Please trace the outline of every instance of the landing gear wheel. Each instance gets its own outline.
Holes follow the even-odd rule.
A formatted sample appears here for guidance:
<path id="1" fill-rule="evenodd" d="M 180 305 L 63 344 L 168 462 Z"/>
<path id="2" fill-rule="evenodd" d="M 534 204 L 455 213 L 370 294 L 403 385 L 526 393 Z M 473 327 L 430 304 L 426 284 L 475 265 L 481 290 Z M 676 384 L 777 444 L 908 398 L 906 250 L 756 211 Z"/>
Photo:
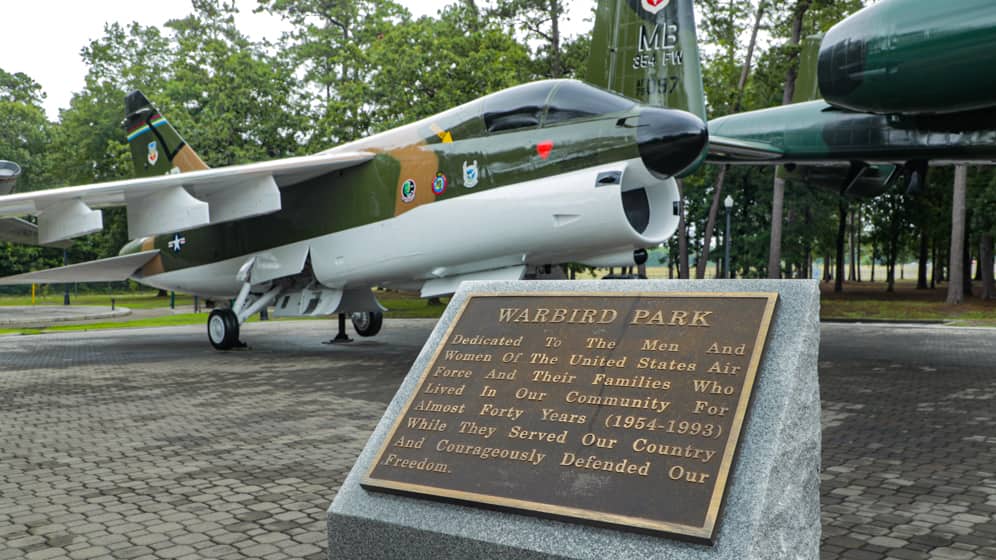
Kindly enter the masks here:
<path id="1" fill-rule="evenodd" d="M 383 312 L 357 312 L 351 314 L 351 320 L 356 333 L 364 337 L 370 337 L 378 334 L 381 329 L 383 321 Z"/>
<path id="2" fill-rule="evenodd" d="M 238 318 L 232 310 L 228 309 L 216 309 L 211 312 L 208 321 L 208 332 L 209 340 L 213 347 L 218 350 L 228 350 L 239 345 L 239 327 Z"/>

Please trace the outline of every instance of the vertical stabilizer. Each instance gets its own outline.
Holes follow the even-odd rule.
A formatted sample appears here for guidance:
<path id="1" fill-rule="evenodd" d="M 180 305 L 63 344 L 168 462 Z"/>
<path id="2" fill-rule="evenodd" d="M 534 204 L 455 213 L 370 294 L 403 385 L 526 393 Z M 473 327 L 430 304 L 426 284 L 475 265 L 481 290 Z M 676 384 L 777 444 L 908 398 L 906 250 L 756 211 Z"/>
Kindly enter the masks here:
<path id="1" fill-rule="evenodd" d="M 607 88 L 651 105 L 688 111 L 706 121 L 704 96 L 692 0 L 600 0 L 598 4 L 589 65 L 588 79 L 592 84 Z"/>
<path id="2" fill-rule="evenodd" d="M 170 124 L 140 91 L 136 90 L 125 97 L 126 115 L 124 124 L 135 167 L 136 176 L 143 177 L 206 169 L 208 167 Z"/>
<path id="3" fill-rule="evenodd" d="M 800 62 L 792 102 L 797 103 L 816 100 L 821 98 L 819 89 L 817 68 L 819 51 L 823 36 L 822 34 L 816 34 L 803 39 L 800 57 Z"/>

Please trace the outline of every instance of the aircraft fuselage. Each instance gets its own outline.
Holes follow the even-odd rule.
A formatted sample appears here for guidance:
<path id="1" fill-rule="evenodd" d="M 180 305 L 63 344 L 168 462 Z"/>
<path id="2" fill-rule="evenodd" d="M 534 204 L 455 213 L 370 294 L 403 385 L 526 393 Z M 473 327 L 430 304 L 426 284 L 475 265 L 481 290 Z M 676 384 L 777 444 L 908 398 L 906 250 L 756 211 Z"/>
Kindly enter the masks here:
<path id="1" fill-rule="evenodd" d="M 253 254 L 293 273 L 308 257 L 316 279 L 328 287 L 343 288 L 355 285 L 405 285 L 466 272 L 549 262 L 558 256 L 569 260 L 656 245 L 671 235 L 677 222 L 672 209 L 677 196 L 673 180 L 663 178 L 658 169 L 685 167 L 698 156 L 704 137 L 686 153 L 647 153 L 647 146 L 661 144 L 664 138 L 646 139 L 646 131 L 669 125 L 647 121 L 659 114 L 666 120 L 679 112 L 642 108 L 625 99 L 596 89 L 617 110 L 582 116 L 553 114 L 557 88 L 589 87 L 570 81 L 551 81 L 519 87 L 523 105 L 510 104 L 507 90 L 410 125 L 335 148 L 329 151 L 364 151 L 377 154 L 370 162 L 305 181 L 281 191 L 281 210 L 271 214 L 143 239 L 128 244 L 122 253 L 158 248 L 162 254 L 142 269 L 139 281 L 158 287 L 215 296 L 231 295 L 239 286 L 232 271 Z M 686 122 L 679 116 L 675 131 L 680 137 L 698 119 Z M 668 147 L 685 138 L 667 138 Z"/>

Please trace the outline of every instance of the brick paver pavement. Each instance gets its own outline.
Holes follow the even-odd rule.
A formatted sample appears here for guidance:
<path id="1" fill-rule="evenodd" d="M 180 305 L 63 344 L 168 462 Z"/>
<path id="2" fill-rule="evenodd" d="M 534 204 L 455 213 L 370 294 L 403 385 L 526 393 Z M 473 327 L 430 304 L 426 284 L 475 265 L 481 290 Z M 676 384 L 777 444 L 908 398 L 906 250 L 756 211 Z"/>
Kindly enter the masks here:
<path id="1" fill-rule="evenodd" d="M 211 350 L 200 327 L 0 338 L 0 559 L 99 558 L 325 558 L 324 516 L 328 505 L 434 323 L 430 320 L 389 320 L 380 337 L 334 348 L 318 344 L 333 334 L 330 322 L 279 322 L 249 325 L 245 334 L 254 349 L 225 354 Z M 847 559 L 996 558 L 996 331 L 824 324 L 820 371 L 824 404 L 823 557 Z"/>

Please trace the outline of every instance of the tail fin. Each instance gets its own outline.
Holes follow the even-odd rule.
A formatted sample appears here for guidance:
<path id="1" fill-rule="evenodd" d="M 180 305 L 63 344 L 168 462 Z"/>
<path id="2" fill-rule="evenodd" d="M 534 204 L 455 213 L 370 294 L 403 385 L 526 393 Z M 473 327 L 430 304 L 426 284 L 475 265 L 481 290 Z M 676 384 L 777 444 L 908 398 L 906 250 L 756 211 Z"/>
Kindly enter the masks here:
<path id="1" fill-rule="evenodd" d="M 823 34 L 818 34 L 804 38 L 802 44 L 799 69 L 796 79 L 792 103 L 797 103 L 816 100 L 821 98 L 819 88 L 817 67 L 819 50 L 822 42 Z"/>
<path id="2" fill-rule="evenodd" d="M 140 91 L 136 90 L 125 96 L 126 116 L 124 123 L 135 166 L 136 176 L 143 177 L 206 169 L 208 167 L 165 118 L 158 111 Z"/>
<path id="3" fill-rule="evenodd" d="M 651 105 L 684 110 L 706 120 L 702 79 L 692 0 L 599 0 L 589 62 L 588 80 L 593 84 L 613 90 Z"/>

